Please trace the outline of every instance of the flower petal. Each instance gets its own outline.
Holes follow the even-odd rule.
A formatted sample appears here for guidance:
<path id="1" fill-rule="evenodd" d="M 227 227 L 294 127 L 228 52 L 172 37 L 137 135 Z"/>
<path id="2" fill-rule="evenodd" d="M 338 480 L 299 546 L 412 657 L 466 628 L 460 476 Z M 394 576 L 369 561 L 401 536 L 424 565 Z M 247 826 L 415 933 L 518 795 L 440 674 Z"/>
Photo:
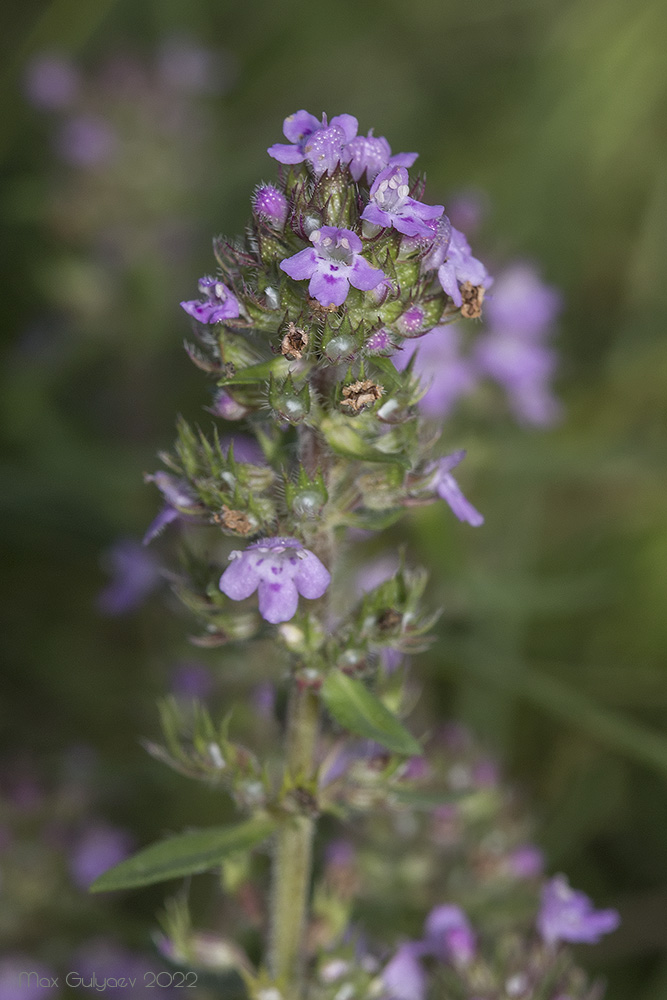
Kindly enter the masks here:
<path id="1" fill-rule="evenodd" d="M 303 280 L 311 277 L 318 265 L 318 256 L 316 252 L 313 248 L 307 248 L 280 262 L 280 269 L 296 280 Z"/>
<path id="2" fill-rule="evenodd" d="M 305 157 L 297 145 L 277 143 L 269 147 L 267 151 L 270 156 L 280 162 L 286 164 L 296 164 L 304 161 Z"/>
<path id="3" fill-rule="evenodd" d="M 346 277 L 332 275 L 323 271 L 316 271 L 310 280 L 309 289 L 310 295 L 315 298 L 325 307 L 332 305 L 339 306 L 346 300 L 349 289 L 349 283 Z"/>
<path id="4" fill-rule="evenodd" d="M 387 212 L 370 202 L 364 209 L 361 215 L 361 219 L 370 223 L 386 228 L 392 227 L 392 216 Z"/>
<path id="5" fill-rule="evenodd" d="M 356 288 L 362 290 L 370 290 L 374 288 L 383 281 L 385 276 L 382 270 L 372 267 L 362 256 L 356 256 L 348 276 L 350 283 Z"/>
<path id="6" fill-rule="evenodd" d="M 469 523 L 473 526 L 479 526 L 484 523 L 484 518 L 465 497 L 453 476 L 448 473 L 442 473 L 436 488 L 439 496 L 446 501 L 459 520 Z"/>
<path id="7" fill-rule="evenodd" d="M 258 590 L 260 613 L 264 619 L 273 624 L 277 624 L 291 619 L 296 612 L 298 605 L 298 592 L 293 580 L 284 577 L 281 582 L 271 582 L 267 580 L 261 580 Z"/>
<path id="8" fill-rule="evenodd" d="M 329 585 L 331 577 L 329 572 L 316 555 L 308 550 L 303 550 L 298 560 L 298 568 L 292 577 L 300 594 L 305 598 L 314 599 L 321 597 Z"/>
<path id="9" fill-rule="evenodd" d="M 259 583 L 259 576 L 255 568 L 253 561 L 243 554 L 232 560 L 222 575 L 219 582 L 219 589 L 227 596 L 233 600 L 239 601 L 248 597 L 256 590 Z"/>

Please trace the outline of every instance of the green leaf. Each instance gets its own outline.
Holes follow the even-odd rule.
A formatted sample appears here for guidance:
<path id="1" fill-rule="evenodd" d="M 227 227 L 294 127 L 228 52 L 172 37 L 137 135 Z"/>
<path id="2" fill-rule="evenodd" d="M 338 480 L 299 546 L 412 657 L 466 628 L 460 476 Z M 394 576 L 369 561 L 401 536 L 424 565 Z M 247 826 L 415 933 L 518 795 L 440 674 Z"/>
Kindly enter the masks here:
<path id="1" fill-rule="evenodd" d="M 425 810 L 429 811 L 443 805 L 448 805 L 460 802 L 467 797 L 476 793 L 469 790 L 450 790 L 430 791 L 413 788 L 392 787 L 390 797 L 400 804 L 415 810 Z"/>
<path id="2" fill-rule="evenodd" d="M 90 892 L 110 891 L 137 887 L 205 871 L 219 865 L 229 854 L 248 850 L 260 843 L 273 833 L 277 825 L 275 820 L 264 818 L 250 820 L 233 827 L 218 827 L 188 832 L 151 845 L 103 874 L 92 884 Z"/>
<path id="3" fill-rule="evenodd" d="M 270 375 L 277 377 L 284 377 L 289 373 L 290 363 L 286 358 L 280 356 L 247 367 L 239 370 L 232 376 L 222 379 L 218 382 L 218 386 L 251 384 L 262 383 L 268 379 Z"/>
<path id="4" fill-rule="evenodd" d="M 351 420 L 355 419 L 348 416 L 336 415 L 330 415 L 322 418 L 320 425 L 321 432 L 334 452 L 344 457 L 370 462 L 378 462 L 398 465 L 404 468 L 408 468 L 410 463 L 405 455 L 388 453 L 366 442 L 360 433 L 351 426 Z"/>
<path id="5" fill-rule="evenodd" d="M 356 734 L 373 740 L 399 754 L 418 755 L 422 752 L 420 745 L 402 724 L 362 682 L 351 678 L 339 671 L 334 671 L 326 677 L 322 689 L 322 697 L 327 708 L 334 719 L 345 728 Z"/>

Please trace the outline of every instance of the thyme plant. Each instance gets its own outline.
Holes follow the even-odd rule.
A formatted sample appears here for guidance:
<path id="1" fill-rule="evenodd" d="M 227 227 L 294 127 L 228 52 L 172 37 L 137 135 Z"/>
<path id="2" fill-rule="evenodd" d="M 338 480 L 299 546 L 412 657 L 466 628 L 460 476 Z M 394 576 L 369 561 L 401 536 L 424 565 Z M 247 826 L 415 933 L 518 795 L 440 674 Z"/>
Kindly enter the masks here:
<path id="1" fill-rule="evenodd" d="M 96 880 L 95 890 L 132 887 L 209 870 L 267 843 L 272 857 L 263 953 L 256 962 L 231 943 L 226 953 L 253 1000 L 457 997 L 538 997 L 552 1000 L 599 995 L 561 952 L 561 941 L 594 940 L 617 924 L 615 911 L 598 911 L 562 877 L 544 884 L 537 933 L 496 935 L 504 944 L 484 944 L 463 908 L 450 897 L 436 901 L 419 938 L 370 943 L 353 924 L 355 892 L 332 876 L 337 864 L 332 844 L 321 886 L 312 888 L 313 846 L 320 818 L 328 815 L 380 837 L 378 817 L 390 818 L 395 838 L 406 846 L 423 820 L 441 825 L 447 815 L 498 817 L 498 802 L 479 811 L 479 782 L 457 787 L 450 764 L 425 748 L 406 720 L 411 700 L 403 659 L 423 648 L 436 615 L 424 600 L 427 579 L 402 553 L 395 573 L 357 598 L 340 560 L 361 532 L 381 532 L 398 522 L 408 507 L 445 501 L 459 520 L 478 527 L 484 518 L 465 497 L 452 473 L 466 455 L 418 407 L 430 383 L 416 375 L 414 362 L 396 364 L 406 344 L 462 320 L 473 335 L 492 279 L 440 206 L 424 202 L 424 178 L 410 173 L 418 154 L 392 154 L 386 138 L 358 134 L 357 120 L 348 114 L 320 120 L 302 110 L 284 120 L 285 142 L 267 150 L 278 163 L 277 182 L 258 186 L 252 198 L 252 217 L 242 240 L 214 239 L 216 273 L 200 278 L 198 298 L 180 303 L 193 324 L 188 356 L 216 384 L 210 410 L 217 422 L 210 429 L 179 420 L 175 448 L 161 456 L 164 468 L 147 477 L 163 496 L 164 506 L 146 535 L 148 542 L 174 521 L 207 540 L 187 550 L 175 590 L 202 625 L 199 645 L 254 649 L 261 640 L 275 642 L 276 654 L 262 658 L 266 679 L 287 685 L 282 757 L 266 759 L 232 739 L 230 717 L 217 721 L 200 705 L 187 719 L 173 702 L 162 706 L 165 745 L 152 751 L 183 773 L 227 790 L 240 816 L 232 826 L 183 833 L 145 849 Z M 194 957 L 185 914 L 172 906 L 169 926 L 171 957 L 186 963 Z M 540 874 L 533 847 L 517 847 L 524 869 L 536 911 Z M 229 436 L 230 423 L 240 427 L 248 438 Z"/>

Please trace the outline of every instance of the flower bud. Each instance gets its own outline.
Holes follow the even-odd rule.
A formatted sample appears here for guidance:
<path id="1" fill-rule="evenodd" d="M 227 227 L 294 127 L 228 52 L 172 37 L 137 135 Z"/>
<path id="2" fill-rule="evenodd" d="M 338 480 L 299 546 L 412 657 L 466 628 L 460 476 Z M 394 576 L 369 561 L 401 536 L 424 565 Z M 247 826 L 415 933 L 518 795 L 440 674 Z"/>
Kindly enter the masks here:
<path id="1" fill-rule="evenodd" d="M 300 423 L 310 411 L 310 392 L 308 383 L 304 383 L 301 389 L 297 390 L 290 376 L 282 382 L 272 379 L 269 386 L 269 404 L 278 416 L 289 423 L 296 424 Z"/>
<path id="2" fill-rule="evenodd" d="M 354 355 L 356 347 L 354 339 L 350 336 L 346 334 L 342 334 L 331 339 L 324 348 L 324 352 L 326 356 L 331 362 L 335 363 L 345 358 L 349 358 Z"/>
<path id="3" fill-rule="evenodd" d="M 234 421 L 239 420 L 246 416 L 249 411 L 249 409 L 236 401 L 230 394 L 221 388 L 216 394 L 210 412 L 217 416 L 229 421 Z"/>
<path id="4" fill-rule="evenodd" d="M 271 184 L 264 184 L 257 188 L 253 200 L 253 206 L 256 214 L 272 228 L 279 231 L 283 230 L 288 215 L 288 203 L 283 193 Z"/>

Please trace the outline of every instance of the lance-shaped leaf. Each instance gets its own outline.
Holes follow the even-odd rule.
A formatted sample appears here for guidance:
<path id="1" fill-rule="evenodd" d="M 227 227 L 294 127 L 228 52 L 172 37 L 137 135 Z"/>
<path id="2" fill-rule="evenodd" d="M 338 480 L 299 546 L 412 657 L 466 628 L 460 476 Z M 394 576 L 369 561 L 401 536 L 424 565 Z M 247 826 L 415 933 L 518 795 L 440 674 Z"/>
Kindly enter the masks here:
<path id="1" fill-rule="evenodd" d="M 422 751 L 420 745 L 403 725 L 363 683 L 350 677 L 339 671 L 332 671 L 325 680 L 322 689 L 323 700 L 332 717 L 343 727 L 360 736 L 371 739 L 397 753 L 408 755 L 419 755 Z"/>
<path id="2" fill-rule="evenodd" d="M 218 384 L 219 386 L 262 383 L 272 375 L 276 377 L 285 377 L 290 369 L 290 363 L 285 357 L 279 356 L 238 370 L 232 375 L 221 379 Z"/>
<path id="3" fill-rule="evenodd" d="M 253 848 L 270 836 L 276 828 L 276 821 L 268 818 L 254 818 L 232 827 L 218 827 L 188 832 L 151 845 L 98 877 L 91 887 L 91 892 L 97 892 L 133 888 L 205 871 L 217 866 L 229 855 Z"/>

